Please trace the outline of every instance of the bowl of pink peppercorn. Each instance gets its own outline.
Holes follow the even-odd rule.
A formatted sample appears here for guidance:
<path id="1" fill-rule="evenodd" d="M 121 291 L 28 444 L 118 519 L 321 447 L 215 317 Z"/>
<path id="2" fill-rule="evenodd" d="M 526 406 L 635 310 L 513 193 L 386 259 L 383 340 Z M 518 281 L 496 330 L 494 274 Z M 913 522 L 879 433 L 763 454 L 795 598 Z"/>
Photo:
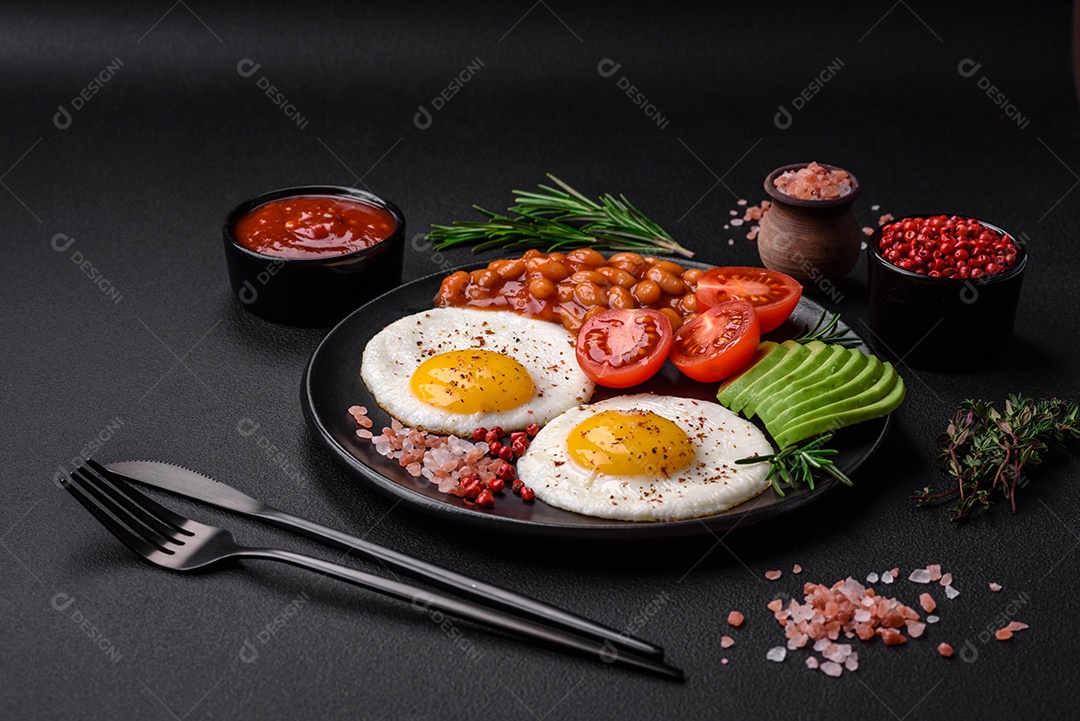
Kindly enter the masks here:
<path id="1" fill-rule="evenodd" d="M 869 321 L 874 345 L 882 354 L 915 367 L 946 371 L 985 366 L 1002 352 L 1011 336 L 1028 256 L 1025 250 L 1006 230 L 982 220 L 958 215 L 935 214 L 904 217 L 879 227 L 868 242 Z"/>

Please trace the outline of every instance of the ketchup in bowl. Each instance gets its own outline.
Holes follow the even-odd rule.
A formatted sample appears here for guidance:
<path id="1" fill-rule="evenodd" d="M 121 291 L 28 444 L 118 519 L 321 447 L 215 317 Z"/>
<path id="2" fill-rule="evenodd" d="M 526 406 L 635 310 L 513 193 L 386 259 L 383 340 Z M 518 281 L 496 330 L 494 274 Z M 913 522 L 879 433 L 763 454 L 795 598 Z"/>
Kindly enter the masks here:
<path id="1" fill-rule="evenodd" d="M 236 240 L 244 248 L 263 255 L 298 260 L 326 258 L 350 253 L 377 245 L 391 236 L 397 228 L 397 220 L 390 212 L 380 207 L 347 197 L 311 195 L 286 197 L 257 206 L 236 220 L 232 230 Z"/>

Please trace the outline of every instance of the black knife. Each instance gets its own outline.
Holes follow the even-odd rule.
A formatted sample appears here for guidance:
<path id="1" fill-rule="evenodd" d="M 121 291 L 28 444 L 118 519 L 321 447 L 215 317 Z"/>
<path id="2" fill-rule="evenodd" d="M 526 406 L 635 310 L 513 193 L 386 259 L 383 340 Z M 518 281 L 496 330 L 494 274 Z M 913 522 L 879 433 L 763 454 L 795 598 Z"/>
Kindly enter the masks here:
<path id="1" fill-rule="evenodd" d="M 106 468 L 131 480 L 267 522 L 339 548 L 353 552 L 368 560 L 382 563 L 390 568 L 467 596 L 491 607 L 507 610 L 596 639 L 607 642 L 614 646 L 650 658 L 662 659 L 664 654 L 662 648 L 542 602 L 483 582 L 271 507 L 225 484 L 183 467 L 157 461 L 126 461 L 106 464 Z"/>

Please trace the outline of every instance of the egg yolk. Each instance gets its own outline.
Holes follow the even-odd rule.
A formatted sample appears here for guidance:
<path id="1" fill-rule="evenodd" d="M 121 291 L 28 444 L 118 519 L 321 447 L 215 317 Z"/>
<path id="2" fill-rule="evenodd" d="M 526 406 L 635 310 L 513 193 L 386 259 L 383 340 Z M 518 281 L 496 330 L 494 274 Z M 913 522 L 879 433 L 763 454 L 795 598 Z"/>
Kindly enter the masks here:
<path id="1" fill-rule="evenodd" d="M 653 412 L 607 410 L 591 416 L 576 426 L 569 434 L 567 443 L 570 456 L 583 467 L 609 475 L 632 476 L 668 476 L 689 466 L 695 456 L 694 445 L 685 432 L 673 422 Z"/>
<path id="2" fill-rule="evenodd" d="M 455 413 L 466 414 L 507 410 L 519 407 L 535 396 L 535 386 L 527 369 L 514 359 L 500 353 L 476 349 L 444 352 L 425 360 L 411 376 L 410 387 L 414 395 L 429 406 Z"/>

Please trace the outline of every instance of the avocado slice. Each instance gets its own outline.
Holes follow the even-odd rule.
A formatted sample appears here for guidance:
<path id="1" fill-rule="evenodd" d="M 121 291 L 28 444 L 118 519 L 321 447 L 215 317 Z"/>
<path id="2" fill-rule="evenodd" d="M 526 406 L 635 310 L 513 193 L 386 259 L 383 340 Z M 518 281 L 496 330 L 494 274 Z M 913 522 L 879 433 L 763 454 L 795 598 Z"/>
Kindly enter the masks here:
<path id="1" fill-rule="evenodd" d="M 854 380 L 869 365 L 869 357 L 858 350 L 833 346 L 838 351 L 833 361 L 814 374 L 818 379 L 805 384 L 800 384 L 798 390 L 788 397 L 784 403 L 773 403 L 761 417 L 767 428 L 780 428 L 788 421 L 797 417 L 823 402 L 827 405 L 841 398 L 830 394 Z M 868 385 L 873 380 L 866 380 Z"/>
<path id="2" fill-rule="evenodd" d="M 851 350 L 852 354 L 856 354 L 862 358 L 856 358 L 855 373 L 850 376 L 851 368 L 844 377 L 844 381 L 830 390 L 812 395 L 806 394 L 803 399 L 783 411 L 767 428 L 774 438 L 787 426 L 798 419 L 860 393 L 870 387 L 880 379 L 884 365 L 876 356 L 864 354 L 856 350 Z"/>
<path id="3" fill-rule="evenodd" d="M 861 393 L 800 417 L 779 431 L 779 435 L 773 437 L 781 448 L 813 436 L 842 427 L 858 423 L 887 414 L 900 405 L 907 393 L 903 381 L 890 363 L 885 363 L 880 379 L 873 385 Z"/>
<path id="4" fill-rule="evenodd" d="M 776 393 L 758 405 L 757 414 L 767 427 L 771 424 L 774 418 L 799 401 L 814 396 L 803 394 L 804 389 L 815 386 L 822 382 L 835 381 L 836 374 L 845 364 L 853 359 L 844 347 L 829 345 L 820 353 L 811 355 L 799 369 L 798 373 L 784 389 L 782 393 Z"/>
<path id="5" fill-rule="evenodd" d="M 741 406 L 735 408 L 735 402 L 744 392 L 749 385 L 780 361 L 788 352 L 788 348 L 771 341 L 764 341 L 759 345 L 754 357 L 744 370 L 726 381 L 721 385 L 717 395 L 718 401 L 723 405 L 734 412 L 741 410 Z"/>
<path id="6" fill-rule="evenodd" d="M 755 415 L 760 404 L 771 397 L 775 393 L 783 393 L 785 389 L 799 373 L 803 365 L 812 355 L 816 355 L 829 348 L 826 344 L 816 341 L 801 346 L 801 352 L 793 350 L 780 363 L 758 380 L 748 391 L 748 399 L 743 406 L 743 413 L 746 418 L 750 418 Z"/>

